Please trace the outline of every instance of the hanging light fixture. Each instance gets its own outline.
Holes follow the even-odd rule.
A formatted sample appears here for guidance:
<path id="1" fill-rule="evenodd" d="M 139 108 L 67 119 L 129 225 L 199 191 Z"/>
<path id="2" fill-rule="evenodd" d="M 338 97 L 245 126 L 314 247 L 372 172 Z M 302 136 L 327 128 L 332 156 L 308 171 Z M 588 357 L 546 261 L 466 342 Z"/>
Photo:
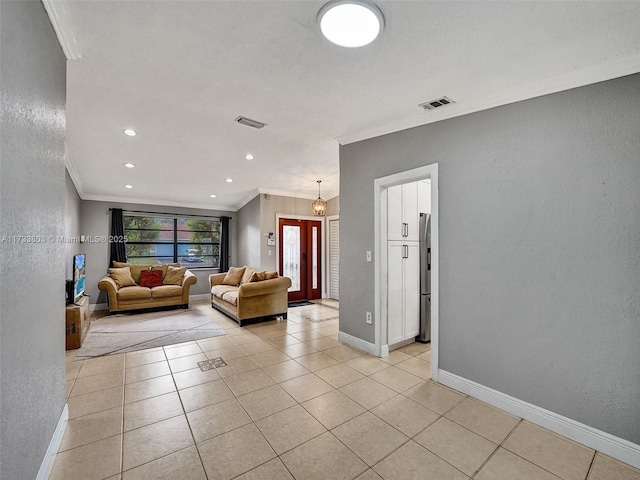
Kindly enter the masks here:
<path id="1" fill-rule="evenodd" d="M 318 186 L 318 197 L 312 204 L 313 214 L 316 216 L 323 216 L 326 214 L 327 202 L 320 197 L 320 186 L 321 180 L 317 180 Z"/>

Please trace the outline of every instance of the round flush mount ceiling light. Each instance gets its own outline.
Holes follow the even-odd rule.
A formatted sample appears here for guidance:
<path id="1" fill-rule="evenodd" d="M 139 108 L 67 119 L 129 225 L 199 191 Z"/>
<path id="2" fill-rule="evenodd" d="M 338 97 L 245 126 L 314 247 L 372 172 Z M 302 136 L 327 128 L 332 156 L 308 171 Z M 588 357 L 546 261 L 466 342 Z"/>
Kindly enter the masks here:
<path id="1" fill-rule="evenodd" d="M 246 154 L 248 155 L 245 155 L 245 159 L 248 160 L 252 160 L 254 159 L 254 155 L 250 154 Z"/>
<path id="2" fill-rule="evenodd" d="M 216 198 L 217 196 L 215 194 L 211 194 L 210 197 L 211 198 Z"/>
<path id="3" fill-rule="evenodd" d="M 361 0 L 333 0 L 322 7 L 317 18 L 322 34 L 331 42 L 342 47 L 353 48 L 365 46 L 376 39 L 384 27 L 384 17 L 378 7 L 369 1 Z"/>
<path id="4" fill-rule="evenodd" d="M 233 181 L 233 179 L 229 178 L 228 177 L 225 181 L 228 183 L 232 183 Z"/>
<path id="5" fill-rule="evenodd" d="M 124 128 L 123 133 L 128 136 L 133 137 L 137 135 L 136 131 L 132 129 L 125 129 Z"/>
<path id="6" fill-rule="evenodd" d="M 127 168 L 134 168 L 135 166 L 135 164 L 131 163 L 124 163 L 123 165 Z"/>
<path id="7" fill-rule="evenodd" d="M 129 184 L 127 184 L 123 186 L 125 187 L 123 188 L 132 189 L 133 187 L 133 186 Z"/>

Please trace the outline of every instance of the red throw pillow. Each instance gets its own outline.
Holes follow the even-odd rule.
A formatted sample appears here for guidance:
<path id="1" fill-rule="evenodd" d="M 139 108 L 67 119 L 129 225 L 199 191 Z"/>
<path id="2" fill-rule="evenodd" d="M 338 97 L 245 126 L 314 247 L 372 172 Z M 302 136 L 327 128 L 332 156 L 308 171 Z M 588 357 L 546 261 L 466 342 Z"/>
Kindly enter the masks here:
<path id="1" fill-rule="evenodd" d="M 141 273 L 139 285 L 143 287 L 154 287 L 163 285 L 162 278 L 162 270 L 143 270 Z"/>

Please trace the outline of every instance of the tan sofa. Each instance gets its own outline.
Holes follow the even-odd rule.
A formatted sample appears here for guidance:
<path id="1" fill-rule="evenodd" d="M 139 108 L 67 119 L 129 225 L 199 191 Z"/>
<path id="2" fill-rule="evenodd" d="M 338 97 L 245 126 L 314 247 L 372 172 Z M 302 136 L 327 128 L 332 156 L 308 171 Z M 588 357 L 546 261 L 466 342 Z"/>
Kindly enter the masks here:
<path id="1" fill-rule="evenodd" d="M 186 270 L 181 285 L 163 285 L 149 288 L 137 285 L 133 286 L 118 287 L 113 278 L 107 274 L 101 279 L 98 285 L 100 290 L 107 292 L 108 297 L 109 314 L 119 312 L 160 307 L 179 306 L 187 309 L 189 302 L 189 288 L 197 282 L 197 277 L 190 271 Z M 114 267 L 130 266 L 132 277 L 136 283 L 140 282 L 141 271 L 147 269 L 161 269 L 165 266 L 164 275 L 167 265 L 162 266 L 154 265 L 132 265 L 114 262 Z M 171 266 L 179 267 L 179 264 L 171 264 Z"/>
<path id="2" fill-rule="evenodd" d="M 213 274 L 209 276 L 211 291 L 211 301 L 212 307 L 224 313 L 236 321 L 240 326 L 280 316 L 286 319 L 288 307 L 288 290 L 291 285 L 291 280 L 287 277 L 279 277 L 266 280 L 249 281 L 253 272 L 264 273 L 249 267 L 245 267 L 245 272 L 239 285 L 224 285 L 223 281 L 227 275 L 226 273 Z"/>

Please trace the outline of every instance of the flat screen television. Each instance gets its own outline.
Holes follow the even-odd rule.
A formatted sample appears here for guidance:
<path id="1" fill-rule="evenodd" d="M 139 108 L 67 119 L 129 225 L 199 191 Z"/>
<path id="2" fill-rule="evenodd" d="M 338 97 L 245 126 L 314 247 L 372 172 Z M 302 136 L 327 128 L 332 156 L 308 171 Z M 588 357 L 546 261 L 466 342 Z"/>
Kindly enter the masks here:
<path id="1" fill-rule="evenodd" d="M 74 257 L 73 282 L 73 302 L 77 302 L 80 297 L 82 297 L 85 291 L 85 262 L 86 258 L 85 254 L 75 254 Z"/>

